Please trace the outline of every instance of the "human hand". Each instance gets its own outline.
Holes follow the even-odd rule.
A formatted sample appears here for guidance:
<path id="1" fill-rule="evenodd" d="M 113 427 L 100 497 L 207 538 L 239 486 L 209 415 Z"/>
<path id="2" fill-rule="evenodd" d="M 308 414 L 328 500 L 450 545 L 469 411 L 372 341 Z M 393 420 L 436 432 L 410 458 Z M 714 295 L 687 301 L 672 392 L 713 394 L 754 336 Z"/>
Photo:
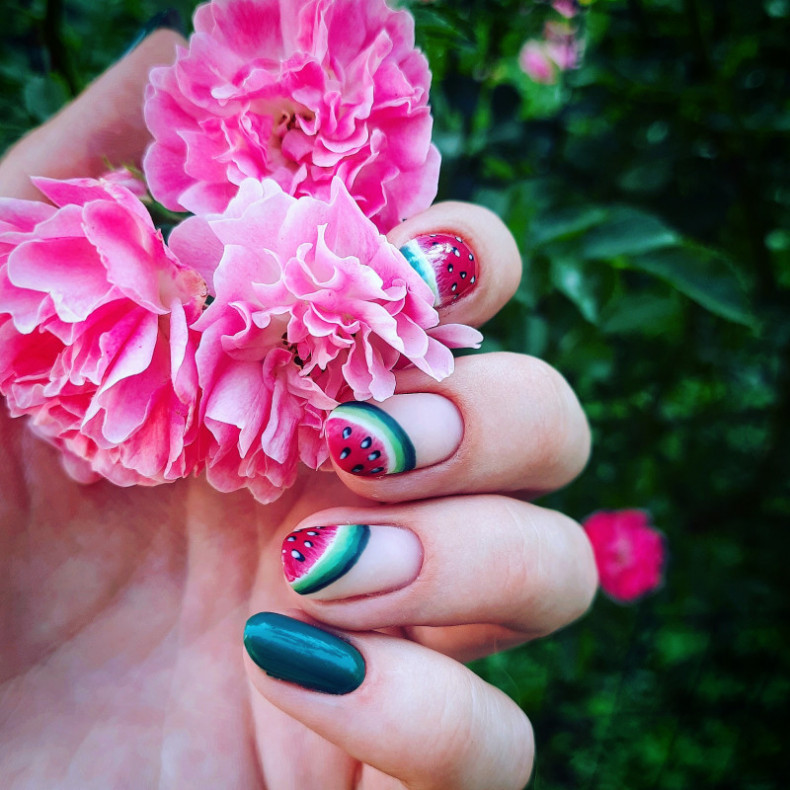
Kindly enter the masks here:
<path id="1" fill-rule="evenodd" d="M 30 434 L 21 422 L 0 414 L 0 583 L 4 645 L 0 655 L 2 743 L 0 772 L 10 788 L 97 787 L 341 788 L 520 788 L 533 764 L 530 724 L 516 705 L 458 663 L 549 633 L 583 613 L 595 591 L 595 568 L 583 531 L 569 519 L 520 500 L 564 485 L 578 473 L 588 457 L 589 433 L 580 407 L 565 381 L 545 364 L 516 354 L 492 354 L 458 359 L 454 376 L 438 385 L 413 369 L 399 375 L 399 398 L 423 392 L 442 397 L 435 421 L 409 432 L 417 450 L 418 469 L 378 478 L 307 472 L 275 505 L 258 506 L 246 492 L 221 495 L 199 478 L 155 488 L 119 488 L 105 481 L 82 487 L 64 476 L 57 452 Z M 151 36 L 59 115 L 15 146 L 0 166 L 0 195 L 34 198 L 28 174 L 62 177 L 99 175 L 107 165 L 138 160 L 147 142 L 142 115 L 142 92 L 149 67 L 171 57 L 176 34 L 163 30 Z M 343 695 L 324 694 L 268 677 L 244 654 L 239 643 L 245 619 L 259 610 L 287 612 L 339 630 L 364 656 L 365 677 L 358 689 Z M 410 531 L 417 554 L 391 555 L 405 564 L 388 570 L 388 591 L 376 552 L 363 553 L 344 593 L 339 580 L 323 589 L 324 600 L 296 595 L 283 580 L 281 541 L 296 527 L 354 523 L 397 526 Z M 480 324 L 502 307 L 517 285 L 520 263 L 515 244 L 501 222 L 481 208 L 441 203 L 398 227 L 389 236 L 398 247 L 416 236 L 447 229 L 462 235 L 479 257 L 480 281 L 461 301 L 441 310 L 442 320 Z M 421 467 L 434 430 L 447 458 Z M 443 423 L 451 403 L 460 415 L 460 423 Z"/>

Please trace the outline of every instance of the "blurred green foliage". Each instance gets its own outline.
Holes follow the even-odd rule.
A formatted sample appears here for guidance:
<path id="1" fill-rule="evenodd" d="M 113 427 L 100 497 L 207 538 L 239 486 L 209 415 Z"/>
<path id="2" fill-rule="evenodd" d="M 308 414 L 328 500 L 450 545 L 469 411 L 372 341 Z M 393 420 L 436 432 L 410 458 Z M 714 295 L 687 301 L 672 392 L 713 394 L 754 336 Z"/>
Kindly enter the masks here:
<path id="1" fill-rule="evenodd" d="M 535 85 L 519 70 L 517 55 L 526 38 L 538 37 L 552 8 L 535 0 L 412 0 L 418 39 L 434 71 L 435 139 L 444 156 L 440 197 L 483 202 L 506 219 L 522 250 L 525 277 L 513 301 L 487 326 L 486 350 L 505 348 L 542 356 L 568 376 L 587 409 L 595 436 L 594 457 L 582 479 L 543 501 L 580 519 L 598 508 L 645 507 L 667 536 L 671 555 L 664 590 L 634 607 L 619 607 L 600 597 L 589 617 L 551 638 L 477 663 L 474 668 L 520 702 L 535 724 L 538 751 L 534 790 L 651 788 L 784 789 L 782 732 L 790 695 L 790 656 L 787 650 L 790 403 L 790 60 L 790 0 L 595 0 L 577 20 L 586 47 L 582 65 L 554 85 Z M 0 149 L 49 115 L 132 44 L 141 27 L 163 4 L 147 0 L 28 0 L 11 0 L 0 39 Z M 171 3 L 188 21 L 192 2 Z"/>

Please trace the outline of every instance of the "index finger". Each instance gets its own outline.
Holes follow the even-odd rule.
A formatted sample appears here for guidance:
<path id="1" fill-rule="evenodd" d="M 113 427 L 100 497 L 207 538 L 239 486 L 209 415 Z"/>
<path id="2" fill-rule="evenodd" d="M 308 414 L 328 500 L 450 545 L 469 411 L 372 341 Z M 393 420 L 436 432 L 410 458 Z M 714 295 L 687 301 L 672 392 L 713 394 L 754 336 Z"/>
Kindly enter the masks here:
<path id="1" fill-rule="evenodd" d="M 143 96 L 151 67 L 174 61 L 176 45 L 185 41 L 175 31 L 162 29 L 151 34 L 132 51 L 94 81 L 86 90 L 43 125 L 33 130 L 10 148 L 0 163 L 0 195 L 25 199 L 41 199 L 41 195 L 29 180 L 32 175 L 60 178 L 99 176 L 113 166 L 128 164 L 138 165 L 150 138 L 143 117 Z"/>

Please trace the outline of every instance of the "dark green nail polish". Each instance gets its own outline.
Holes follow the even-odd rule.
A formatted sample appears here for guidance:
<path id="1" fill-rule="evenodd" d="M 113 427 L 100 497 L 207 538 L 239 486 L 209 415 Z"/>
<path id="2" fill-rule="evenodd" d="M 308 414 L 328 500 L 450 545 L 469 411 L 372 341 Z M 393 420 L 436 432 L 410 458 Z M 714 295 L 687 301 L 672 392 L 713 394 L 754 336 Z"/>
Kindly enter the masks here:
<path id="1" fill-rule="evenodd" d="M 333 694 L 346 694 L 356 689 L 365 678 L 365 662 L 359 651 L 346 641 L 321 629 L 278 613 L 263 612 L 251 616 L 245 625 L 244 638 L 245 647 L 252 660 L 270 676 L 293 683 L 308 689 Z"/>

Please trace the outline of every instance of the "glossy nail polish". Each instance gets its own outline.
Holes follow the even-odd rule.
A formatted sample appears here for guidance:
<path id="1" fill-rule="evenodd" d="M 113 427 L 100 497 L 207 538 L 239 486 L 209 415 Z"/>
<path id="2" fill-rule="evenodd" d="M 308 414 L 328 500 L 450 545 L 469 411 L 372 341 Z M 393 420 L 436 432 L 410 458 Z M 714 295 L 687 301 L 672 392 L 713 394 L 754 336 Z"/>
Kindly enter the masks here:
<path id="1" fill-rule="evenodd" d="M 422 546 L 416 535 L 408 529 L 386 525 L 341 524 L 309 527 L 294 530 L 283 541 L 281 553 L 285 578 L 295 592 L 319 600 L 333 600 L 394 591 L 412 582 L 418 575 L 422 562 Z"/>
<path id="2" fill-rule="evenodd" d="M 252 660 L 269 676 L 295 684 L 310 690 L 339 695 L 349 693 L 360 686 L 365 676 L 365 662 L 360 652 L 348 642 L 324 630 L 279 613 L 263 612 L 254 615 L 247 620 L 244 632 L 244 645 Z"/>
<path id="3" fill-rule="evenodd" d="M 412 393 L 393 396 L 379 404 L 352 401 L 340 405 L 330 414 L 326 424 L 326 433 L 330 455 L 338 468 L 354 475 L 372 477 L 407 472 L 413 469 L 432 465 L 449 457 L 459 445 L 463 434 L 463 423 L 457 407 L 448 399 L 433 393 Z"/>
<path id="4" fill-rule="evenodd" d="M 408 242 L 400 250 L 410 264 L 415 269 L 431 288 L 434 294 L 434 306 L 442 307 L 452 303 L 471 290 L 475 285 L 479 276 L 477 259 L 470 247 L 460 236 L 446 233 L 434 233 L 419 236 Z"/>

